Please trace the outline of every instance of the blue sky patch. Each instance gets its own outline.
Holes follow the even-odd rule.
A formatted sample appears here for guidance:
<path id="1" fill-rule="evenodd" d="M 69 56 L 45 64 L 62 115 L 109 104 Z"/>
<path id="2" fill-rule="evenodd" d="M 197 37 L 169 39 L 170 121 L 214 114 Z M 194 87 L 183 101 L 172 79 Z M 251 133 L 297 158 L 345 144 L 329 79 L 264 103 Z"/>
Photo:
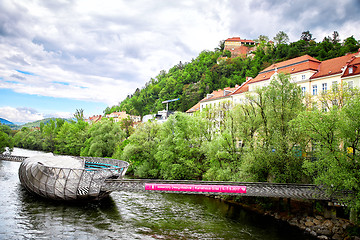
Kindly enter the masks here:
<path id="1" fill-rule="evenodd" d="M 17 72 L 27 75 L 35 76 L 36 74 L 30 72 L 18 70 L 16 69 Z"/>
<path id="2" fill-rule="evenodd" d="M 70 84 L 66 82 L 54 81 L 52 82 L 58 84 L 59 84 L 67 86 L 71 85 Z"/>
<path id="3" fill-rule="evenodd" d="M 6 83 L 19 84 L 19 82 L 15 81 L 5 81 Z M 1 77 L 0 79 L 2 79 Z"/>

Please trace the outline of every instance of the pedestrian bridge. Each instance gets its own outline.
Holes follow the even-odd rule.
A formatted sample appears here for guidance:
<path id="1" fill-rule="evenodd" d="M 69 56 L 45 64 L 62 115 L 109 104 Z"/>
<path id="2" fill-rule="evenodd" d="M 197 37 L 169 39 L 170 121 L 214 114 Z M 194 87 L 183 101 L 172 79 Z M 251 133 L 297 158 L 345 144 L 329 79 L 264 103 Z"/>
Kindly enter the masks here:
<path id="1" fill-rule="evenodd" d="M 338 202 L 338 199 L 344 196 L 343 192 L 336 194 L 329 195 L 325 190 L 325 188 L 315 185 L 309 184 L 286 184 L 278 183 L 256 182 L 235 182 L 213 181 L 176 180 L 165 180 L 143 179 L 110 179 L 106 181 L 101 190 L 108 191 L 129 191 L 136 192 L 140 191 L 155 192 L 164 192 L 171 193 L 192 194 L 215 195 L 235 195 L 240 196 L 263 197 L 288 198 L 299 199 L 325 200 L 328 201 Z"/>
<path id="2" fill-rule="evenodd" d="M 286 198 L 298 199 L 321 200 L 336 202 L 342 202 L 340 201 L 350 193 L 343 191 L 334 192 L 330 195 L 325 187 L 311 184 L 289 184 L 279 183 L 257 182 L 235 182 L 213 181 L 178 180 L 165 180 L 143 179 L 130 179 L 118 178 L 116 179 L 106 179 L 100 187 L 102 192 L 125 191 L 140 192 L 138 191 L 151 192 L 160 192 L 186 194 L 220 195 L 231 195 L 255 197 L 263 197 Z M 5 155 L 0 154 L 0 160 L 14 161 L 21 162 L 28 157 Z"/>

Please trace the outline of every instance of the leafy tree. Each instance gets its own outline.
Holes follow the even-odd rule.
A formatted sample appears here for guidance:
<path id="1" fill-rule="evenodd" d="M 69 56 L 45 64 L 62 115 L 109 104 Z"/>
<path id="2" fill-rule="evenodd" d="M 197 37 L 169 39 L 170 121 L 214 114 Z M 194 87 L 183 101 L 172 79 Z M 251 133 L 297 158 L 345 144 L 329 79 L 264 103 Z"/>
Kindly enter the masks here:
<path id="1" fill-rule="evenodd" d="M 56 153 L 76 156 L 80 156 L 81 148 L 85 147 L 85 142 L 88 136 L 87 131 L 88 124 L 83 121 L 79 121 L 75 123 L 73 122 L 65 122 L 61 127 L 57 134 L 56 141 Z"/>
<path id="2" fill-rule="evenodd" d="M 221 53 L 224 49 L 225 47 L 225 40 L 223 40 L 219 42 L 218 47 L 215 48 L 215 51 L 220 51 Z"/>
<path id="3" fill-rule="evenodd" d="M 75 119 L 78 121 L 83 121 L 84 119 L 84 110 L 82 109 L 76 109 L 76 111 L 74 115 Z"/>
<path id="4" fill-rule="evenodd" d="M 160 169 L 159 162 L 155 159 L 155 155 L 157 151 L 159 140 L 159 129 L 162 126 L 155 122 L 147 122 L 137 127 L 134 133 L 130 136 L 125 145 L 123 149 L 119 147 L 114 155 L 117 158 L 127 161 L 131 164 L 129 168 L 129 172 L 133 172 L 137 176 L 143 178 L 160 178 Z"/>
<path id="5" fill-rule="evenodd" d="M 332 37 L 332 43 L 335 44 L 339 43 L 340 42 L 339 33 L 336 31 L 334 31 Z"/>
<path id="6" fill-rule="evenodd" d="M 120 125 L 109 120 L 103 120 L 103 121 L 93 124 L 89 129 L 88 133 L 90 137 L 85 142 L 84 146 L 81 150 L 81 156 L 104 157 L 111 157 L 115 150 L 117 145 L 121 143 L 124 139 L 125 133 L 120 129 Z"/>
<path id="7" fill-rule="evenodd" d="M 302 34 L 300 40 L 303 40 L 308 42 L 312 40 L 314 41 L 316 39 L 312 37 L 312 35 L 309 30 L 307 31 L 302 32 Z"/>
<path id="8" fill-rule="evenodd" d="M 285 32 L 281 31 L 279 31 L 273 39 L 276 45 L 283 44 L 285 44 L 289 42 L 289 38 L 287 34 Z"/>
<path id="9" fill-rule="evenodd" d="M 269 37 L 264 35 L 261 35 L 254 41 L 260 44 L 261 43 L 265 43 L 269 42 Z"/>
<path id="10" fill-rule="evenodd" d="M 184 113 L 174 113 L 161 127 L 159 136 L 160 140 L 155 157 L 160 165 L 160 176 L 165 179 L 201 179 L 206 167 L 206 161 L 205 153 L 203 152 L 201 147 L 204 140 L 207 139 L 202 135 L 206 134 L 206 129 L 204 127 L 203 121 L 196 121 L 200 119 L 189 116 Z"/>
<path id="11" fill-rule="evenodd" d="M 10 137 L 11 129 L 9 126 L 0 124 L 0 154 L 4 152 L 7 146 L 11 152 L 14 146 L 14 145 L 11 135 Z"/>
<path id="12" fill-rule="evenodd" d="M 354 94 L 352 98 L 347 98 L 340 104 L 329 105 L 328 111 L 321 111 L 317 109 L 303 112 L 294 120 L 292 124 L 297 127 L 299 132 L 306 136 L 308 144 L 304 148 L 314 157 L 304 162 L 304 168 L 309 177 L 317 184 L 327 186 L 330 194 L 339 191 L 348 190 L 354 193 L 347 198 L 342 200 L 358 213 L 360 209 L 360 202 L 359 200 L 360 190 L 358 182 L 360 165 L 359 164 L 359 147 L 360 133 L 359 135 L 360 126 L 357 118 L 360 116 L 360 98 L 358 94 Z M 332 99 L 334 95 L 332 91 L 327 93 L 328 97 L 323 97 L 323 99 Z M 345 91 L 341 91 L 343 95 Z"/>
<path id="13" fill-rule="evenodd" d="M 129 116 L 128 117 L 121 120 L 120 123 L 120 127 L 123 131 L 124 129 L 125 134 L 125 138 L 128 138 L 134 131 L 134 129 L 132 125 L 133 125 L 133 121 L 131 120 Z"/>
<path id="14" fill-rule="evenodd" d="M 54 120 L 52 119 L 44 126 L 43 130 L 42 135 L 44 139 L 42 145 L 43 145 L 42 148 L 44 151 L 50 152 L 54 152 L 55 148 L 56 130 L 56 124 Z"/>
<path id="15" fill-rule="evenodd" d="M 301 89 L 294 83 L 290 83 L 288 75 L 278 74 L 271 82 L 268 87 L 257 91 L 248 97 L 248 101 L 253 102 L 252 106 L 257 108 L 250 112 L 250 119 L 254 119 L 254 127 L 258 132 L 250 134 L 255 136 L 250 144 L 252 146 L 247 154 L 247 159 L 244 163 L 244 167 L 252 176 L 252 180 L 261 181 L 288 182 L 296 182 L 301 180 L 301 173 L 302 160 L 294 151 L 299 143 L 296 132 L 289 124 L 292 119 L 296 118 L 299 113 L 304 110 L 302 100 Z"/>

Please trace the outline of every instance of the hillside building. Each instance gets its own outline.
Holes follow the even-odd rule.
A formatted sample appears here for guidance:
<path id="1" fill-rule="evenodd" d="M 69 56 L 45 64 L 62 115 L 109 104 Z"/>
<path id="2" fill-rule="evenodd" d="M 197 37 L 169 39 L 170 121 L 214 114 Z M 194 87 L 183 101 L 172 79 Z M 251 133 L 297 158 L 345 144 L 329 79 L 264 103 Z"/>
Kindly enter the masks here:
<path id="1" fill-rule="evenodd" d="M 245 98 L 245 93 L 252 92 L 259 88 L 268 86 L 273 79 L 280 73 L 290 74 L 291 81 L 296 83 L 300 86 L 304 95 L 312 96 L 316 103 L 321 92 L 325 92 L 336 86 L 343 86 L 345 82 L 348 88 L 353 88 L 355 87 L 360 88 L 360 50 L 356 53 L 348 54 L 344 56 L 323 61 L 320 61 L 308 55 L 306 55 L 285 61 L 274 64 L 263 70 L 254 78 L 248 78 L 245 83 L 234 88 L 226 88 L 223 90 L 218 90 L 208 95 L 193 107 L 188 110 L 187 113 L 192 114 L 197 111 L 202 110 L 207 107 L 210 107 L 215 105 L 222 101 L 229 101 L 233 104 L 242 104 Z"/>
<path id="2" fill-rule="evenodd" d="M 106 115 L 106 118 L 112 118 L 114 122 L 120 122 L 121 120 L 129 117 L 132 121 L 134 123 L 141 122 L 141 118 L 140 116 L 130 115 L 125 112 L 126 111 L 122 111 L 120 112 L 115 112 Z"/>
<path id="3" fill-rule="evenodd" d="M 250 53 L 256 49 L 256 45 L 255 41 L 252 40 L 242 39 L 239 37 L 232 37 L 234 38 L 229 38 L 225 40 L 224 47 L 225 52 L 227 50 L 231 52 L 231 56 L 232 58 L 241 56 L 245 57 Z"/>

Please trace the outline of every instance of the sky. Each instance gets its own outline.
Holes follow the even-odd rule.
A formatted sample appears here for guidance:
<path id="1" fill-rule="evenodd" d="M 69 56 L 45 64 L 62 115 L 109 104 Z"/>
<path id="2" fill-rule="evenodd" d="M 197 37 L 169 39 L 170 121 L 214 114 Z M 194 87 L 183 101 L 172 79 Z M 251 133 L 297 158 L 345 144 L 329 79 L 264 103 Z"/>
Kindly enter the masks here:
<path id="1" fill-rule="evenodd" d="M 244 39 L 256 39 L 260 35 L 266 35 L 271 39 L 280 31 L 287 32 L 291 42 L 299 40 L 302 32 L 309 30 L 318 41 L 338 30 L 342 40 L 353 35 L 358 41 L 360 37 L 360 0 L 292 0 L 177 0 L 133 0 L 129 1 L 121 0 L 0 0 L 0 117 L 16 123 L 26 123 L 49 117 L 71 118 L 77 109 L 83 109 L 85 117 L 102 114 L 106 107 L 116 105 L 151 79 L 156 77 L 162 70 L 167 70 L 180 62 L 189 62 L 204 50 L 213 50 L 218 46 L 220 41 L 232 37 L 240 37 Z"/>

